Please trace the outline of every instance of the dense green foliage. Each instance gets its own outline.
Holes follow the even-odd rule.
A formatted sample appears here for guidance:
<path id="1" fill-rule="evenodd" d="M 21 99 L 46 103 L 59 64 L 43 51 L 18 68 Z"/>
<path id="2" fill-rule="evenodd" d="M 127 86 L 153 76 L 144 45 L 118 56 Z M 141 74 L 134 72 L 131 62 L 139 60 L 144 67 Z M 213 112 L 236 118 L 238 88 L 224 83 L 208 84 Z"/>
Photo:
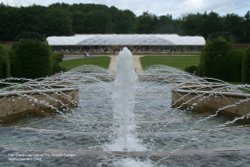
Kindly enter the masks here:
<path id="1" fill-rule="evenodd" d="M 242 71 L 241 73 L 242 65 L 242 61 L 244 53 L 243 51 L 237 49 L 233 49 L 233 51 L 232 49 L 229 55 L 229 60 L 228 64 L 229 68 L 227 73 L 228 77 L 227 76 L 227 81 L 234 82 L 240 82 L 242 77 Z"/>
<path id="2" fill-rule="evenodd" d="M 220 16 L 214 12 L 207 13 L 187 14 L 174 20 L 170 14 L 159 16 L 146 12 L 137 17 L 134 13 L 129 10 L 120 10 L 113 6 L 111 8 L 104 5 L 88 4 L 71 4 L 73 5 L 56 3 L 46 7 L 34 5 L 27 7 L 12 7 L 0 4 L 0 41 L 5 41 L 18 39 L 22 34 L 31 32 L 40 34 L 44 38 L 51 35 L 64 35 L 96 33 L 175 33 L 185 35 L 200 35 L 206 38 L 213 34 L 224 33 L 234 37 L 237 42 L 241 42 L 250 43 L 250 12 L 247 12 L 245 16 L 239 16 L 235 14 L 228 14 L 225 16 Z"/>
<path id="3" fill-rule="evenodd" d="M 7 50 L 4 46 L 0 45 L 0 79 L 3 78 L 5 78 L 9 76 L 10 74 L 10 66 L 9 59 L 9 55 Z"/>
<path id="4" fill-rule="evenodd" d="M 250 84 L 250 47 L 245 53 L 243 57 L 242 68 L 242 80 L 245 84 L 246 83 Z"/>
<path id="5" fill-rule="evenodd" d="M 199 65 L 200 57 L 199 55 L 189 55 L 177 54 L 175 55 L 164 55 L 160 56 L 155 55 L 142 57 L 140 59 L 143 69 L 145 69 L 150 66 L 153 65 L 164 65 L 177 68 L 184 70 L 187 66 L 198 65 Z"/>
<path id="6" fill-rule="evenodd" d="M 64 61 L 63 60 L 64 54 L 60 52 L 61 53 L 56 53 L 58 52 L 52 54 L 52 72 L 53 74 L 59 72 L 66 70 L 60 65 L 60 62 Z"/>
<path id="7" fill-rule="evenodd" d="M 224 80 L 228 80 L 228 71 L 230 67 L 228 62 L 230 61 L 229 55 L 232 49 L 231 43 L 222 38 L 219 38 L 213 41 L 208 41 L 201 55 L 201 72 L 202 76 L 217 78 Z"/>
<path id="8" fill-rule="evenodd" d="M 235 14 L 226 14 L 228 15 L 222 17 L 220 16 L 216 13 L 212 12 L 208 14 L 207 13 L 201 14 L 189 14 L 183 17 L 181 21 L 182 26 L 183 24 L 182 30 L 183 30 L 185 34 L 194 35 L 201 35 L 205 37 L 206 38 L 213 34 L 229 34 L 227 35 L 234 37 L 235 42 L 250 42 L 250 12 L 248 11 L 244 17 L 241 17 Z"/>
<path id="9" fill-rule="evenodd" d="M 233 81 L 231 82 L 239 81 L 241 80 L 241 76 L 242 56 L 243 52 L 240 50 L 234 49 L 231 42 L 226 40 L 223 38 L 217 38 L 217 39 L 210 41 L 208 41 L 201 55 L 200 72 L 201 76 L 216 78 L 221 79 L 227 81 Z"/>
<path id="10" fill-rule="evenodd" d="M 94 65 L 102 67 L 107 69 L 109 66 L 110 61 L 110 57 L 105 56 L 101 56 L 99 57 L 90 57 L 81 59 L 67 60 L 64 61 L 59 64 L 64 68 L 64 69 L 69 70 L 82 65 Z"/>
<path id="11" fill-rule="evenodd" d="M 11 75 L 14 77 L 35 78 L 43 77 L 51 74 L 52 70 L 51 60 L 50 47 L 46 43 L 35 40 L 21 40 L 13 45 L 13 53 L 11 57 Z"/>
<path id="12" fill-rule="evenodd" d="M 198 75 L 199 75 L 199 67 L 195 65 L 190 65 L 192 66 L 187 66 L 184 70 L 189 73 L 191 74 Z"/>

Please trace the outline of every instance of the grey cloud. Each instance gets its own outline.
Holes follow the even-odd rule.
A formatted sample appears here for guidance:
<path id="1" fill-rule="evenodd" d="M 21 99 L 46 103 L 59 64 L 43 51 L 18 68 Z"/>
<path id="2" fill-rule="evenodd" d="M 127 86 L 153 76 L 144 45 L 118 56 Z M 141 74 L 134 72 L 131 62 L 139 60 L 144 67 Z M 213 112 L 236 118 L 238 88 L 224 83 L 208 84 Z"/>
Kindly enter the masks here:
<path id="1" fill-rule="evenodd" d="M 0 0 L 0 2 L 14 6 L 29 5 L 35 4 L 44 5 L 48 5 L 52 3 L 59 2 L 63 2 L 72 4 L 73 3 L 91 3 L 104 4 L 110 6 L 115 6 L 121 9 L 128 9 L 132 10 L 135 14 L 139 15 L 143 13 L 141 12 L 148 11 L 153 14 L 160 15 L 171 14 L 175 17 L 179 17 L 184 14 L 189 13 L 193 13 L 200 12 L 202 13 L 206 11 L 208 12 L 213 11 L 217 12 L 221 14 L 232 13 L 240 14 L 241 15 L 245 14 L 248 9 L 249 11 L 250 1 L 248 0 L 191 0 Z"/>

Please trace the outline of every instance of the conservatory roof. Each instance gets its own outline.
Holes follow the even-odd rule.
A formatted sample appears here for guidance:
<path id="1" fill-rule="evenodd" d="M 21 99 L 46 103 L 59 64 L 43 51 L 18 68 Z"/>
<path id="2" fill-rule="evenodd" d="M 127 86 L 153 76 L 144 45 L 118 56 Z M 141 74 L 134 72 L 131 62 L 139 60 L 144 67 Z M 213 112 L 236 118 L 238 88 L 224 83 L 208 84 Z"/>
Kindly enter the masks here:
<path id="1" fill-rule="evenodd" d="M 82 35 L 66 36 L 52 36 L 47 38 L 49 45 L 54 46 L 75 46 L 73 45 L 82 46 L 107 46 L 111 45 L 134 46 L 139 45 L 137 46 L 153 45 L 157 46 L 162 45 L 162 46 L 167 45 L 182 45 L 201 46 L 205 45 L 205 40 L 203 37 L 199 36 L 180 36 L 176 34 L 91 34 L 85 35 L 87 34 L 80 34 Z"/>

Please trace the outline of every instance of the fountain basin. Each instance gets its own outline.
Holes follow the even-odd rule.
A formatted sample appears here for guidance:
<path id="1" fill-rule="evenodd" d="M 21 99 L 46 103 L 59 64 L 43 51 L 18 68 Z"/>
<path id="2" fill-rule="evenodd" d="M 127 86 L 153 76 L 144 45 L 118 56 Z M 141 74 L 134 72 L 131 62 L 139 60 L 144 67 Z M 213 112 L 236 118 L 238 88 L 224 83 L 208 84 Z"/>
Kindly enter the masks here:
<path id="1" fill-rule="evenodd" d="M 55 88 L 39 90 L 28 90 L 9 92 L 0 94 L 0 122 L 5 123 L 13 120 L 18 119 L 28 114 L 32 114 L 45 115 L 53 113 L 59 110 L 71 107 L 77 106 L 79 99 L 79 95 L 78 97 L 79 92 L 78 88 L 70 87 L 72 88 L 60 87 Z"/>
<path id="2" fill-rule="evenodd" d="M 188 88 L 187 90 L 184 86 L 184 88 L 179 88 L 175 90 L 172 90 L 172 107 L 177 108 L 183 109 L 192 110 L 205 113 L 209 112 L 210 113 L 218 113 L 224 115 L 236 117 L 240 117 L 245 116 L 249 120 L 248 115 L 249 117 L 250 112 L 249 107 L 250 109 L 250 94 L 234 92 L 218 91 L 209 90 L 205 88 L 205 89 L 202 90 L 192 89 L 197 87 Z"/>
<path id="3" fill-rule="evenodd" d="M 75 158 L 80 158 L 87 157 L 93 159 L 95 159 L 112 158 L 116 157 L 121 158 L 121 157 L 126 158 L 135 158 L 144 159 L 149 158 L 152 160 L 159 160 L 163 158 L 183 157 L 196 156 L 202 157 L 211 156 L 219 156 L 225 154 L 234 154 L 238 152 L 246 153 L 249 154 L 250 152 L 250 147 L 247 145 L 242 145 L 244 146 L 230 147 L 222 148 L 218 148 L 210 150 L 182 150 L 181 152 L 149 151 L 145 152 L 137 151 L 131 151 L 127 152 L 121 151 L 83 151 L 73 150 L 51 149 L 35 149 L 37 150 L 32 149 L 22 148 L 0 147 L 0 152 L 13 152 L 13 154 L 19 154 L 19 158 L 28 158 L 29 154 L 35 155 L 35 153 L 39 157 L 43 159 L 50 157 L 54 157 L 54 159 L 57 155 L 61 155 L 60 158 L 66 157 Z"/>

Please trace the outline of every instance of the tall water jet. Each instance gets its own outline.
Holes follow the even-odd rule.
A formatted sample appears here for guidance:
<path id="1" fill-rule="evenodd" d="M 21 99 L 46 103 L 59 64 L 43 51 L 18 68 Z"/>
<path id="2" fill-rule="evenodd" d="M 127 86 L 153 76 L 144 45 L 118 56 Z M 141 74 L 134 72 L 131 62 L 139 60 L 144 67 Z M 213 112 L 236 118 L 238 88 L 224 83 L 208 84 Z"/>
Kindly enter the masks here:
<path id="1" fill-rule="evenodd" d="M 138 140 L 135 134 L 135 129 L 136 125 L 134 119 L 134 114 L 133 112 L 135 104 L 135 99 L 136 85 L 137 75 L 135 72 L 133 65 L 132 53 L 125 47 L 119 54 L 117 59 L 116 77 L 114 83 L 114 87 L 112 96 L 113 104 L 113 128 L 114 135 L 113 133 L 114 142 L 110 145 L 107 146 L 108 149 L 114 151 L 121 151 L 144 150 L 143 146 L 140 145 Z"/>

